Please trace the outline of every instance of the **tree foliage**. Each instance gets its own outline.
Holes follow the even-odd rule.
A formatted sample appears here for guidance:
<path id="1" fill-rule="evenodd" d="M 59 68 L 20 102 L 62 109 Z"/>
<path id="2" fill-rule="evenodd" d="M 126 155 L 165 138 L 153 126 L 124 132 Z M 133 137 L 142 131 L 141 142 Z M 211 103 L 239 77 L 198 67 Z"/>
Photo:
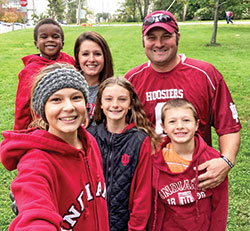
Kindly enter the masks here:
<path id="1" fill-rule="evenodd" d="M 6 22 L 12 23 L 17 22 L 18 17 L 17 14 L 16 14 L 13 12 L 5 12 L 1 20 L 5 21 Z"/>
<path id="2" fill-rule="evenodd" d="M 117 15 L 116 21 L 127 22 L 133 22 L 140 21 L 139 13 L 137 7 L 135 0 L 127 0 L 120 4 L 120 8 L 116 11 Z"/>
<path id="3" fill-rule="evenodd" d="M 193 20 L 193 19 L 204 20 L 213 20 L 215 11 L 216 1 L 218 0 L 123 0 L 119 8 L 116 12 L 116 16 L 114 17 L 116 21 L 131 22 L 142 21 L 145 16 L 149 13 L 155 10 L 167 10 L 171 6 L 169 10 L 174 14 L 178 21 Z M 60 21 L 65 21 L 65 18 L 68 23 L 76 23 L 76 12 L 78 5 L 79 0 L 48 0 L 47 12 L 36 18 L 39 18 L 48 16 Z M 229 10 L 234 12 L 234 19 L 250 19 L 250 0 L 220 0 L 217 14 L 219 19 L 225 19 L 225 11 Z M 85 0 L 81 0 L 82 7 L 85 11 L 85 19 L 80 20 L 83 22 L 87 21 L 89 15 L 93 14 L 84 4 Z M 0 4 L 6 5 L 11 2 L 19 2 L 19 0 L 0 0 Z M 108 15 L 102 15 L 98 14 L 96 18 L 101 18 L 106 19 Z M 110 15 L 108 17 L 110 20 Z"/>
<path id="4" fill-rule="evenodd" d="M 66 19 L 67 23 L 73 24 L 71 23 L 77 23 L 76 13 L 78 9 L 79 0 L 68 0 L 67 2 L 66 0 L 67 10 L 66 15 Z M 87 19 L 88 17 L 93 15 L 93 12 L 84 5 L 85 1 L 83 0 L 81 2 L 81 10 L 84 10 L 85 14 L 85 15 L 84 19 L 80 19 L 80 23 L 87 22 Z"/>
<path id="5" fill-rule="evenodd" d="M 109 14 L 111 13 L 107 13 L 103 12 L 104 13 L 97 13 L 96 16 L 98 22 L 108 22 L 109 19 L 111 15 Z"/>
<path id="6" fill-rule="evenodd" d="M 124 2 L 120 4 L 120 8 L 117 11 L 117 17 L 118 21 L 124 21 L 131 22 L 138 21 L 142 21 L 143 19 L 149 12 L 150 7 L 154 0 L 125 0 Z"/>
<path id="7" fill-rule="evenodd" d="M 8 1 L 9 0 L 0 0 L 0 4 L 5 5 Z"/>
<path id="8" fill-rule="evenodd" d="M 66 5 L 64 0 L 48 0 L 48 13 L 49 17 L 50 17 L 59 21 L 61 21 L 65 19 L 65 15 L 64 17 L 65 11 L 65 7 Z"/>
<path id="9" fill-rule="evenodd" d="M 76 23 L 76 11 L 78 7 L 78 0 L 68 0 L 67 3 L 67 8 L 68 10 L 66 14 L 66 19 L 68 23 Z"/>
<path id="10" fill-rule="evenodd" d="M 197 19 L 202 20 L 214 20 L 214 15 L 216 3 L 216 0 L 160 0 L 125 0 L 117 12 L 119 17 L 128 21 L 142 21 L 143 19 L 149 11 L 162 10 L 167 10 L 172 3 L 174 3 L 169 10 L 174 14 L 176 18 L 180 21 Z M 234 12 L 234 18 L 239 19 L 250 18 L 250 0 L 220 0 L 218 11 L 218 19 L 225 19 L 225 10 L 230 10 Z"/>
<path id="11" fill-rule="evenodd" d="M 141 21 L 145 18 L 148 13 L 150 3 L 153 1 L 149 0 L 135 0 L 136 4 L 137 7 L 140 15 Z"/>

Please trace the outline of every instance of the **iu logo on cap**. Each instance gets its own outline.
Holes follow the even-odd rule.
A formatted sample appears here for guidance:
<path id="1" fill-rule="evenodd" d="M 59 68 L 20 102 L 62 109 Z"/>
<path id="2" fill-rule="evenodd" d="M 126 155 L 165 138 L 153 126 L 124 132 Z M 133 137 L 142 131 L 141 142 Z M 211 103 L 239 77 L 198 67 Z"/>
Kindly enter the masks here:
<path id="1" fill-rule="evenodd" d="M 129 155 L 125 153 L 125 154 L 122 155 L 121 161 L 124 166 L 125 166 L 129 163 L 130 157 Z"/>

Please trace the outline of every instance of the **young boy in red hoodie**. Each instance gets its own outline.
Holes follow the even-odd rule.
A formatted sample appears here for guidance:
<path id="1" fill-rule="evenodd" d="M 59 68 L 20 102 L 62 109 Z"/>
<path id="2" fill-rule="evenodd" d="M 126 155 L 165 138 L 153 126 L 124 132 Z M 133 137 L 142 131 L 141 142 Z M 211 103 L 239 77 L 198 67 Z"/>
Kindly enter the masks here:
<path id="1" fill-rule="evenodd" d="M 75 65 L 75 61 L 72 57 L 65 53 L 60 51 L 63 49 L 64 41 L 64 34 L 62 28 L 54 19 L 46 18 L 38 22 L 34 29 L 34 43 L 36 47 L 41 52 L 38 54 L 34 54 L 23 57 L 22 60 L 24 64 L 24 68 L 20 72 L 18 76 L 19 80 L 16 96 L 15 109 L 15 120 L 14 129 L 17 130 L 26 129 L 32 120 L 30 110 L 30 93 L 32 85 L 34 80 L 34 76 L 44 67 L 52 64 L 56 62 L 65 62 L 70 64 Z"/>
<path id="2" fill-rule="evenodd" d="M 167 135 L 162 145 L 161 149 L 153 158 L 153 206 L 150 225 L 150 230 L 179 231 L 183 230 L 190 231 L 226 231 L 228 208 L 228 180 L 227 178 L 218 186 L 212 189 L 203 190 L 198 188 L 198 175 L 203 173 L 198 171 L 198 166 L 208 160 L 219 157 L 220 153 L 206 144 L 199 134 L 195 134 L 199 125 L 199 121 L 197 113 L 194 107 L 189 101 L 182 99 L 174 99 L 166 102 L 162 109 L 162 126 L 163 130 Z"/>

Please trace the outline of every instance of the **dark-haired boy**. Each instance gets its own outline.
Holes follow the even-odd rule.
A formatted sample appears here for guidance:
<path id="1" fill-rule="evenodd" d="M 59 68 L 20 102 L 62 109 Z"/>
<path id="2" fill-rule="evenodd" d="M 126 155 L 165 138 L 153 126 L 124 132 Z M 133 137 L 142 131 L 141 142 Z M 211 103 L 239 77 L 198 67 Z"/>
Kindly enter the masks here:
<path id="1" fill-rule="evenodd" d="M 70 64 L 75 65 L 75 61 L 72 57 L 65 53 L 60 51 L 63 49 L 64 41 L 64 34 L 62 29 L 60 25 L 54 20 L 50 18 L 46 18 L 38 22 L 34 29 L 34 43 L 36 47 L 41 52 L 38 54 L 34 54 L 22 57 L 22 60 L 24 64 L 24 68 L 18 73 L 19 81 L 16 95 L 15 110 L 15 120 L 14 129 L 17 130 L 25 129 L 28 127 L 32 120 L 30 109 L 30 93 L 33 82 L 36 75 L 44 66 L 50 65 L 56 62 L 66 62 Z"/>

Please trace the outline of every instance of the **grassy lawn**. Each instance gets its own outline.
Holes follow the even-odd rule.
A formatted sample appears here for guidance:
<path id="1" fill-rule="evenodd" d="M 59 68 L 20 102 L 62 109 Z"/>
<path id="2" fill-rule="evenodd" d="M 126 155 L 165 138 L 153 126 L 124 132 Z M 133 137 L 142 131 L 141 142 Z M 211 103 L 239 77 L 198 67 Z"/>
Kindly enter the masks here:
<path id="1" fill-rule="evenodd" d="M 212 63 L 223 75 L 237 106 L 238 112 L 243 128 L 241 132 L 242 137 L 240 151 L 238 154 L 236 166 L 231 171 L 229 175 L 229 213 L 227 231 L 245 231 L 250 230 L 250 161 L 249 148 L 250 144 L 249 137 L 250 125 L 249 127 L 250 77 L 249 65 L 250 41 L 250 25 L 225 25 L 218 26 L 217 42 L 221 45 L 213 47 L 208 46 L 212 33 L 212 25 L 180 25 L 181 36 L 179 48 L 179 53 L 184 53 L 190 57 L 203 60 Z M 38 53 L 33 43 L 33 29 L 26 29 L 11 32 L 4 34 L 0 34 L 0 131 L 13 129 L 15 96 L 18 81 L 18 73 L 23 67 L 21 57 L 29 54 Z M 129 69 L 146 61 L 146 57 L 143 50 L 141 40 L 141 27 L 135 25 L 133 26 L 77 27 L 64 27 L 65 39 L 65 45 L 63 51 L 73 56 L 73 49 L 75 40 L 83 31 L 92 30 L 96 31 L 102 35 L 107 41 L 111 49 L 116 76 L 124 75 Z M 17 172 L 8 172 L 0 163 L 0 230 L 5 231 L 12 220 L 15 217 L 11 210 L 11 202 L 9 198 L 9 186 Z M 215 133 L 213 133 L 214 148 L 218 148 L 218 144 Z M 0 136 L 0 141 L 2 140 L 2 136 Z"/>

